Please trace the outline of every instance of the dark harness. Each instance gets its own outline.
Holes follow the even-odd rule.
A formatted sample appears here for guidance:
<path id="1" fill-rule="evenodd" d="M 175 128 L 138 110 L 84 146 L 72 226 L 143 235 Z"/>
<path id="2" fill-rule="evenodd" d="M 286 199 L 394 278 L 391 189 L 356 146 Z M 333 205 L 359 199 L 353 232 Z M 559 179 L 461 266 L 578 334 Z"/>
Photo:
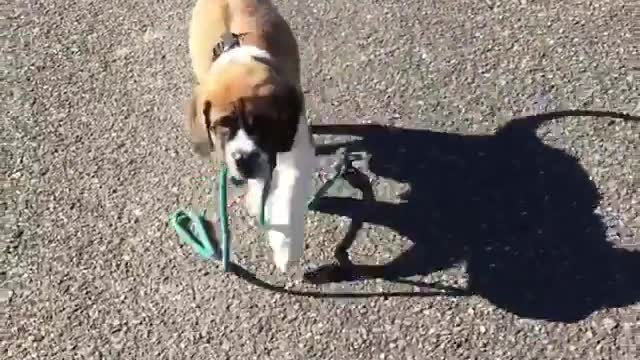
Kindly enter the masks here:
<path id="1" fill-rule="evenodd" d="M 238 34 L 229 32 L 223 35 L 221 40 L 216 45 L 213 49 L 212 54 L 212 60 L 214 61 L 223 53 L 240 46 L 240 40 L 249 33 L 244 33 Z"/>

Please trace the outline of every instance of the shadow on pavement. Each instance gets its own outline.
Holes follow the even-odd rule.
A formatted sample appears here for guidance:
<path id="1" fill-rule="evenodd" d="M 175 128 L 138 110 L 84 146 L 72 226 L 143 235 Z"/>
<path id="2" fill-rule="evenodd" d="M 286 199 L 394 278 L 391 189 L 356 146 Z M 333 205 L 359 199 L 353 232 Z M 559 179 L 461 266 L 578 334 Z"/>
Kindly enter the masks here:
<path id="1" fill-rule="evenodd" d="M 315 284 L 375 278 L 404 282 L 403 278 L 425 275 L 465 261 L 469 279 L 466 291 L 449 291 L 453 295 L 471 294 L 481 296 L 500 308 L 522 317 L 568 322 L 579 321 L 600 308 L 625 306 L 640 301 L 640 253 L 615 248 L 606 241 L 605 226 L 595 211 L 600 199 L 598 189 L 575 158 L 561 150 L 546 146 L 535 135 L 536 128 L 545 121 L 568 116 L 616 117 L 636 121 L 640 118 L 618 113 L 587 111 L 563 111 L 514 119 L 494 135 L 482 136 L 461 135 L 370 125 L 336 125 L 314 126 L 314 134 L 348 135 L 360 137 L 348 145 L 349 151 L 366 151 L 371 155 L 370 170 L 378 176 L 409 184 L 411 189 L 402 196 L 402 203 L 381 202 L 366 196 L 361 200 L 346 198 L 323 198 L 316 203 L 315 211 L 352 217 L 351 229 L 336 254 L 339 265 L 325 265 L 306 274 L 307 279 Z M 352 264 L 345 253 L 363 222 L 386 226 L 414 242 L 408 250 L 389 263 L 382 265 Z M 318 148 L 319 153 L 329 153 L 336 149 L 330 145 Z M 375 296 L 375 294 L 352 294 L 350 296 Z"/>
<path id="2" fill-rule="evenodd" d="M 231 262 L 231 272 L 235 275 L 253 285 L 271 291 L 296 296 L 301 296 L 313 298 L 351 298 L 349 299 L 380 297 L 380 298 L 401 297 L 419 297 L 446 296 L 454 297 L 467 295 L 466 291 L 452 287 L 442 286 L 436 283 L 420 284 L 425 290 L 414 292 L 357 292 L 335 293 L 289 289 L 285 287 L 272 284 L 260 279 L 254 274 L 248 270 L 237 264 Z"/>

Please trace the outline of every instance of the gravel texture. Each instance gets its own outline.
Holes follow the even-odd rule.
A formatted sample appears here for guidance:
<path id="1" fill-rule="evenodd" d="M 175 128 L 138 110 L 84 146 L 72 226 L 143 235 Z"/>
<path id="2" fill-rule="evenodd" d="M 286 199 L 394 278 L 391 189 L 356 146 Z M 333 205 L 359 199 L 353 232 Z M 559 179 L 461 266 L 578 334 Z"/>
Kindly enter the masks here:
<path id="1" fill-rule="evenodd" d="M 346 233 L 350 217 L 361 216 L 366 222 L 351 250 L 358 280 L 326 278 L 322 285 L 304 282 L 299 270 L 285 276 L 275 272 L 264 244 L 242 210 L 234 210 L 235 258 L 247 271 L 240 276 L 222 274 L 217 265 L 198 259 L 190 249 L 179 244 L 166 219 L 177 208 L 209 206 L 212 169 L 192 153 L 180 125 L 191 79 L 185 38 L 192 1 L 17 0 L 4 14 L 8 39 L 3 50 L 2 195 L 2 260 L 0 298 L 3 329 L 0 356 L 5 359 L 493 359 L 640 359 L 640 123 L 607 116 L 568 116 L 557 119 L 515 117 L 568 109 L 595 109 L 640 114 L 639 43 L 632 35 L 639 14 L 632 1 L 412 1 L 278 1 L 300 40 L 309 117 L 314 124 L 363 124 L 351 131 L 364 139 L 352 146 L 372 155 L 368 171 L 378 199 L 374 201 L 353 200 L 359 193 L 346 188 L 320 204 L 307 218 L 310 231 L 304 265 L 308 269 L 332 262 L 332 248 Z M 329 135 L 318 142 L 341 140 Z M 386 125 L 377 131 L 370 123 Z"/>

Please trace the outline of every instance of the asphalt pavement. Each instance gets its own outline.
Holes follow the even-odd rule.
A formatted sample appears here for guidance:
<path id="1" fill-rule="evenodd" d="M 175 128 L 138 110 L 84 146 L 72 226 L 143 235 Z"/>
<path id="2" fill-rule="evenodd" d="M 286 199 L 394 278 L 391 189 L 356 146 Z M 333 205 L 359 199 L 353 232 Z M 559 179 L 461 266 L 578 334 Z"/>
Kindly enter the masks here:
<path id="1" fill-rule="evenodd" d="M 634 37 L 640 13 L 629 1 L 415 1 L 276 1 L 299 39 L 309 120 L 314 124 L 349 125 L 339 128 L 317 128 L 319 145 L 353 140 L 348 151 L 363 151 L 372 157 L 364 170 L 376 196 L 368 200 L 347 186 L 334 190 L 308 215 L 307 249 L 302 267 L 286 275 L 276 272 L 260 234 L 242 209 L 233 208 L 234 259 L 243 269 L 224 275 L 217 264 L 203 260 L 179 242 L 166 220 L 176 209 L 212 207 L 212 167 L 192 152 L 182 127 L 183 109 L 192 82 L 187 53 L 187 23 L 193 1 L 17 0 L 4 10 L 2 161 L 2 262 L 0 292 L 3 323 L 0 358 L 21 360 L 34 359 L 368 359 L 595 359 L 628 360 L 640 358 L 640 124 L 639 39 Z M 352 269 L 333 266 L 333 247 L 353 232 Z M 336 147 L 320 146 L 329 162 Z"/>

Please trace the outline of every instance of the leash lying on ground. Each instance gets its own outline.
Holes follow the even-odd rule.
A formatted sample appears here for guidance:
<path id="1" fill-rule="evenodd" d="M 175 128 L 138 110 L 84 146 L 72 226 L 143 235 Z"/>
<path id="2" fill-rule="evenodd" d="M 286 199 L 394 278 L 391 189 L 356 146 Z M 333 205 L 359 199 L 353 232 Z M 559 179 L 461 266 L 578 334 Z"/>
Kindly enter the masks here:
<path id="1" fill-rule="evenodd" d="M 204 214 L 197 214 L 192 211 L 179 210 L 170 217 L 170 223 L 177 233 L 181 242 L 189 245 L 202 257 L 222 262 L 224 272 L 230 271 L 231 236 L 227 208 L 227 167 L 223 164 L 219 173 L 218 199 L 219 214 L 221 229 L 221 244 L 216 243 L 215 234 L 209 232 Z M 315 202 L 331 188 L 339 178 L 343 177 L 349 171 L 357 170 L 356 164 L 366 162 L 366 155 L 362 153 L 345 153 L 332 167 L 333 173 L 323 184 L 306 205 L 311 208 Z M 263 198 L 259 219 L 260 226 L 264 228 L 268 227 L 264 212 L 265 202 Z"/>
<path id="2" fill-rule="evenodd" d="M 227 209 L 227 168 L 223 165 L 220 170 L 219 177 L 219 186 L 218 190 L 219 198 L 219 212 L 221 227 L 222 247 L 214 240 L 214 234 L 210 234 L 204 214 L 197 214 L 192 211 L 177 210 L 170 218 L 170 223 L 177 233 L 182 243 L 188 244 L 201 256 L 205 258 L 210 258 L 218 261 L 222 260 L 223 266 L 225 272 L 229 271 L 230 253 L 230 234 Z"/>

